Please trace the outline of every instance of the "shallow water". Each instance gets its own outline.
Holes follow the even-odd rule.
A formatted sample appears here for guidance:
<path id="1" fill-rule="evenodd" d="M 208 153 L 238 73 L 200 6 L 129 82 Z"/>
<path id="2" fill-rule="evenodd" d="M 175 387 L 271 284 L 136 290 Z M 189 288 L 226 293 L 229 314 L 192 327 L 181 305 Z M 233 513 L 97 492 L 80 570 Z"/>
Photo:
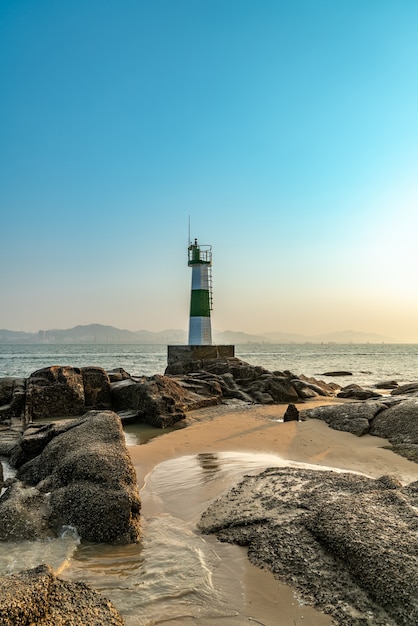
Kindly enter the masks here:
<path id="1" fill-rule="evenodd" d="M 266 621 L 265 615 L 258 616 L 257 611 L 249 613 L 246 591 L 243 581 L 247 558 L 243 548 L 221 543 L 211 536 L 202 536 L 196 529 L 196 523 L 211 501 L 239 480 L 244 474 L 258 471 L 268 466 L 283 466 L 287 463 L 277 455 L 223 452 L 216 454 L 189 455 L 161 463 L 147 476 L 141 494 L 143 539 L 138 545 L 116 546 L 81 543 L 73 529 L 67 529 L 61 538 L 45 542 L 25 542 L 0 545 L 0 573 L 9 573 L 47 562 L 66 580 L 82 580 L 98 589 L 113 602 L 124 617 L 128 626 L 148 626 L 167 623 L 181 625 L 198 623 L 202 626 L 217 624 L 239 626 L 245 623 L 257 623 L 257 615 L 261 624 L 326 624 L 325 617 L 300 604 L 286 587 L 286 611 L 291 611 L 291 621 Z M 276 599 L 267 599 L 263 611 L 279 610 Z"/>

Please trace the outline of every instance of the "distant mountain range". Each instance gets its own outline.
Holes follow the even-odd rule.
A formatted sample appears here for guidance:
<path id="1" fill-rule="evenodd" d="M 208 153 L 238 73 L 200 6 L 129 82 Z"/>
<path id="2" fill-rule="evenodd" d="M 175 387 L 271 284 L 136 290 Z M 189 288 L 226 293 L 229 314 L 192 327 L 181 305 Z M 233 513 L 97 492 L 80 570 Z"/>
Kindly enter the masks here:
<path id="1" fill-rule="evenodd" d="M 97 324 L 77 326 L 66 330 L 54 329 L 32 333 L 0 329 L 0 344 L 48 343 L 63 344 L 79 344 L 86 343 L 109 344 L 152 344 L 156 345 L 187 344 L 187 331 L 176 329 L 169 329 L 158 332 L 144 330 L 132 331 L 119 329 L 112 326 Z M 274 332 L 258 334 L 249 334 L 242 332 L 228 330 L 220 332 L 213 330 L 214 343 L 219 344 L 272 343 L 276 344 L 293 343 L 400 343 L 396 339 L 379 334 L 365 333 L 348 330 L 312 336 L 289 333 Z"/>

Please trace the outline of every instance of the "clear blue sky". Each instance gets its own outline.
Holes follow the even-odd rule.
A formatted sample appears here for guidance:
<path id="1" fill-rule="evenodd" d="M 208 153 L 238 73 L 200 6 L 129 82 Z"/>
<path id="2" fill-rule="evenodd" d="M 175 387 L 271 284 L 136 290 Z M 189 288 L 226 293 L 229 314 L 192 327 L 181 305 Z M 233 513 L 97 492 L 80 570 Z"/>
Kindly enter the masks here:
<path id="1" fill-rule="evenodd" d="M 416 281 L 418 254 L 418 1 L 414 0 L 289 1 L 272 0 L 1 0 L 0 5 L 0 198 L 1 222 L 0 328 L 23 330 L 62 328 L 95 322 L 133 329 L 187 328 L 191 276 L 187 264 L 187 228 L 190 214 L 192 236 L 214 247 L 214 327 L 220 330 L 299 332 L 309 334 L 348 329 L 381 333 L 406 341 L 418 341 L 418 299 Z"/>

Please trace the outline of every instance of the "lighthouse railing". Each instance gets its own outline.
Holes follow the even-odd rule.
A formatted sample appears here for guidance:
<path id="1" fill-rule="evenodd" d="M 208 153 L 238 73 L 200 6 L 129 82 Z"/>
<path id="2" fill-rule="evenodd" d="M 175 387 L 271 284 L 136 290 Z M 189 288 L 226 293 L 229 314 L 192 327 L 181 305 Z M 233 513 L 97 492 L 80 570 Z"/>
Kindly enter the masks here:
<path id="1" fill-rule="evenodd" d="M 212 261 L 212 246 L 208 245 L 197 245 L 191 244 L 188 249 L 188 264 L 191 265 L 200 263 L 205 264 L 211 265 Z"/>

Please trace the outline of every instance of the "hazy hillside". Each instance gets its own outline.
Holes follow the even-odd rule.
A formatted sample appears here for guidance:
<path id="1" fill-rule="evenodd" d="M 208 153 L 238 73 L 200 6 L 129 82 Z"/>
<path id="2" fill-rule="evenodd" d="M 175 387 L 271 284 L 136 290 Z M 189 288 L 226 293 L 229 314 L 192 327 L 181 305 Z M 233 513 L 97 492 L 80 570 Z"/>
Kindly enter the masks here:
<path id="1" fill-rule="evenodd" d="M 50 343 L 69 343 L 80 344 L 84 343 L 111 344 L 155 344 L 162 345 L 187 343 L 187 332 L 180 329 L 169 329 L 158 332 L 143 330 L 134 331 L 119 329 L 111 326 L 96 324 L 80 325 L 70 329 L 59 329 L 43 330 L 36 333 L 29 333 L 22 331 L 11 331 L 0 328 L 0 344 Z M 276 332 L 268 332 L 257 335 L 236 331 L 220 331 L 213 330 L 213 339 L 216 344 L 274 343 L 330 343 L 396 343 L 396 339 L 380 335 L 348 330 L 313 336 Z"/>

